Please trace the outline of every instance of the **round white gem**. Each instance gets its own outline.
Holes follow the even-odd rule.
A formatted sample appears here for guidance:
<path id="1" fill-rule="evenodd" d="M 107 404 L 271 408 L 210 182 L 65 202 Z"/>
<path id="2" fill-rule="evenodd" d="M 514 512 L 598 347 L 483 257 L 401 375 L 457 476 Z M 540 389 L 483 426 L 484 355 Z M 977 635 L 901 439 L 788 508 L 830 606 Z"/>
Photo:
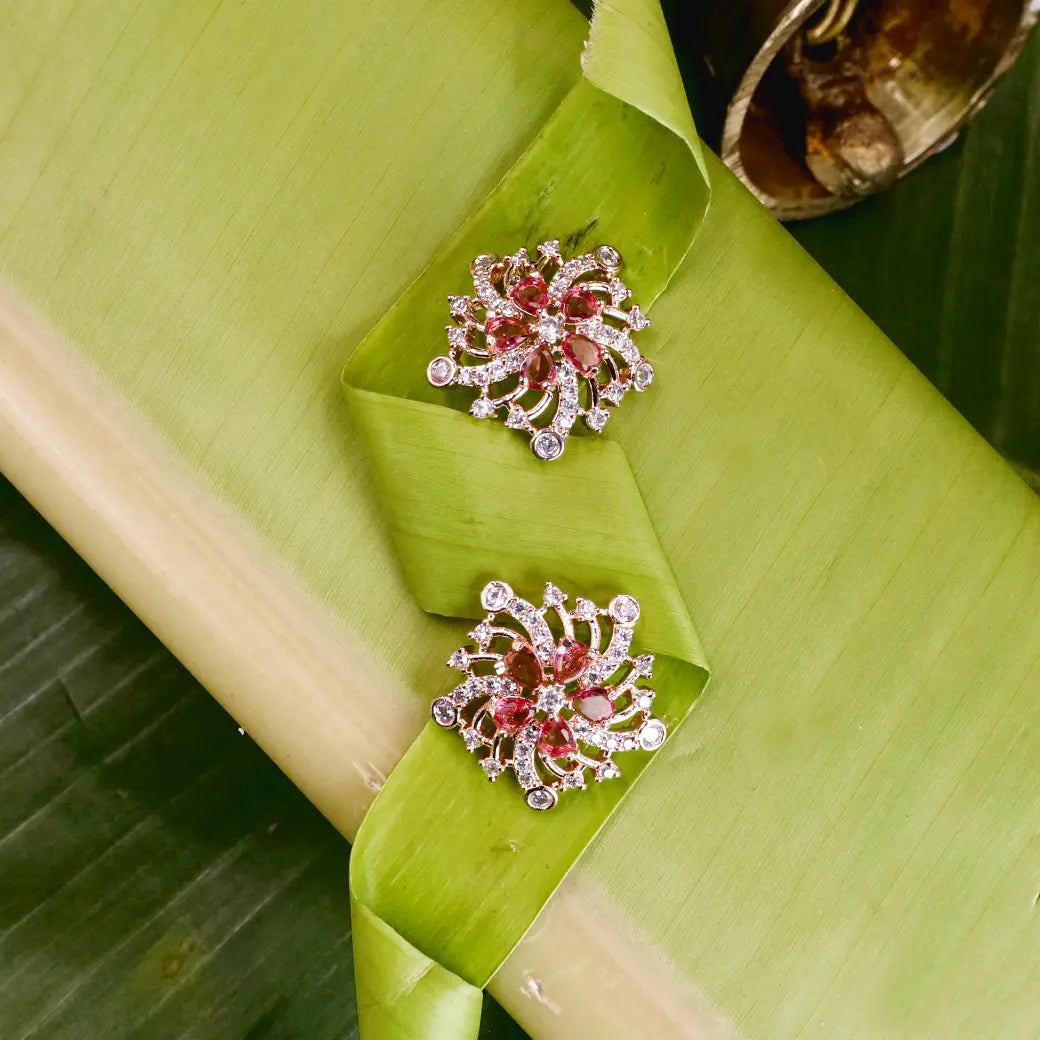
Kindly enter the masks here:
<path id="1" fill-rule="evenodd" d="M 540 339 L 550 345 L 555 344 L 560 340 L 563 334 L 564 328 L 561 318 L 549 315 L 544 315 L 537 321 L 537 332 Z"/>
<path id="2" fill-rule="evenodd" d="M 640 615 L 640 608 L 638 602 L 634 597 L 622 594 L 615 597 L 610 603 L 609 612 L 613 620 L 619 624 L 626 625 L 634 625 Z"/>
<path id="3" fill-rule="evenodd" d="M 636 390 L 640 392 L 645 391 L 652 383 L 654 376 L 654 369 L 650 363 L 644 361 L 637 366 L 633 375 L 633 385 Z"/>
<path id="4" fill-rule="evenodd" d="M 450 699 L 443 697 L 435 700 L 432 705 L 431 710 L 431 714 L 434 720 L 439 726 L 446 727 L 450 727 L 454 726 L 457 718 L 456 710 Z"/>
<path id="5" fill-rule="evenodd" d="M 589 620 L 595 617 L 597 612 L 595 604 L 591 601 L 587 599 L 579 597 L 576 601 L 575 608 L 573 614 L 576 619 L 583 620 Z"/>
<path id="6" fill-rule="evenodd" d="M 550 430 L 541 430 L 531 439 L 531 447 L 534 454 L 539 458 L 545 461 L 551 461 L 562 455 L 564 447 L 563 440 L 558 434 Z"/>
<path id="7" fill-rule="evenodd" d="M 453 652 L 448 661 L 448 666 L 452 668 L 464 671 L 468 669 L 469 663 L 469 654 L 461 648 Z"/>
<path id="8" fill-rule="evenodd" d="M 581 769 L 575 769 L 567 774 L 563 780 L 563 786 L 569 789 L 584 788 L 585 784 Z"/>
<path id="9" fill-rule="evenodd" d="M 605 409 L 598 408 L 586 413 L 585 419 L 586 425 L 595 432 L 600 432 L 604 427 L 611 414 Z"/>
<path id="10" fill-rule="evenodd" d="M 513 601 L 513 591 L 506 583 L 499 581 L 492 581 L 485 586 L 481 594 L 481 604 L 488 611 L 499 611 L 504 609 Z"/>
<path id="11" fill-rule="evenodd" d="M 430 383 L 437 387 L 442 387 L 451 383 L 457 371 L 455 362 L 447 356 L 437 356 L 428 364 L 427 376 Z"/>
<path id="12" fill-rule="evenodd" d="M 621 257 L 618 251 L 613 247 L 605 244 L 597 247 L 594 255 L 599 263 L 608 268 L 616 268 L 621 266 Z"/>
<path id="13" fill-rule="evenodd" d="M 486 418 L 493 414 L 495 409 L 489 400 L 479 396 L 472 404 L 470 408 L 470 412 L 474 417 L 481 418 Z"/>
<path id="14" fill-rule="evenodd" d="M 610 779 L 620 777 L 620 772 L 616 765 L 610 761 L 605 761 L 597 769 L 597 779 Z"/>
<path id="15" fill-rule="evenodd" d="M 658 719 L 651 719 L 644 723 L 638 732 L 639 742 L 643 749 L 649 751 L 654 750 L 662 745 L 666 736 L 666 726 Z"/>
<path id="16" fill-rule="evenodd" d="M 499 776 L 503 769 L 502 765 L 495 757 L 487 757 L 480 762 L 489 779 L 493 781 Z"/>
<path id="17" fill-rule="evenodd" d="M 475 730 L 469 729 L 463 731 L 463 737 L 466 748 L 471 751 L 474 750 L 482 744 L 481 738 Z"/>
<path id="18" fill-rule="evenodd" d="M 556 804 L 557 798 L 556 793 L 549 788 L 543 786 L 539 786 L 528 791 L 526 797 L 527 804 L 533 809 L 540 811 L 544 811 L 550 809 Z"/>
<path id="19" fill-rule="evenodd" d="M 537 704 L 537 708 L 550 714 L 554 714 L 563 706 L 564 700 L 564 695 L 562 690 L 558 687 L 545 687 L 541 689 L 539 698 Z"/>

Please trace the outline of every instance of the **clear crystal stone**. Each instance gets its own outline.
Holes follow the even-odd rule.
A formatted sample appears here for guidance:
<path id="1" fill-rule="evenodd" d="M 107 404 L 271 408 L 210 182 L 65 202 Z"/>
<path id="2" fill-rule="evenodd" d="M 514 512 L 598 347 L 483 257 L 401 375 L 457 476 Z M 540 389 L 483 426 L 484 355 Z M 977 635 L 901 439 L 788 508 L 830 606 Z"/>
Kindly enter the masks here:
<path id="1" fill-rule="evenodd" d="M 545 259 L 553 259 L 557 260 L 561 259 L 559 239 L 553 239 L 539 245 L 537 249 L 539 256 Z"/>
<path id="2" fill-rule="evenodd" d="M 563 705 L 565 700 L 563 691 L 558 687 L 542 687 L 537 704 L 537 708 L 541 711 L 551 714 L 555 714 Z"/>
<path id="3" fill-rule="evenodd" d="M 658 719 L 651 719 L 644 723 L 638 732 L 639 743 L 645 751 L 655 750 L 664 742 L 666 735 L 666 728 L 663 722 Z"/>
<path id="4" fill-rule="evenodd" d="M 533 453 L 539 458 L 545 461 L 551 461 L 562 455 L 564 446 L 562 437 L 553 430 L 541 430 L 532 438 L 531 445 Z"/>
<path id="5" fill-rule="evenodd" d="M 516 405 L 511 405 L 505 424 L 508 428 L 517 429 L 526 429 L 528 426 L 528 420 L 527 415 L 523 408 Z"/>
<path id="6" fill-rule="evenodd" d="M 619 252 L 614 247 L 605 244 L 596 248 L 594 255 L 597 261 L 607 268 L 617 268 L 621 266 L 621 257 Z"/>
<path id="7" fill-rule="evenodd" d="M 597 780 L 610 779 L 616 778 L 620 776 L 620 772 L 618 768 L 613 762 L 608 760 L 600 764 L 597 768 Z"/>
<path id="8" fill-rule="evenodd" d="M 636 671 L 641 675 L 651 678 L 654 659 L 654 654 L 643 654 L 636 658 L 633 662 Z"/>
<path id="9" fill-rule="evenodd" d="M 441 697 L 434 701 L 431 708 L 431 714 L 434 720 L 439 726 L 446 727 L 454 726 L 457 718 L 456 710 L 451 700 L 445 697 Z"/>
<path id="10" fill-rule="evenodd" d="M 652 703 L 653 697 L 653 693 L 643 693 L 638 696 L 636 702 L 639 708 L 644 709 L 650 708 Z"/>
<path id="11" fill-rule="evenodd" d="M 477 732 L 471 729 L 463 730 L 463 739 L 467 750 L 473 751 L 482 744 L 481 738 Z"/>
<path id="12" fill-rule="evenodd" d="M 499 760 L 489 756 L 481 761 L 481 765 L 490 780 L 493 781 L 500 775 L 504 768 Z"/>
<path id="13" fill-rule="evenodd" d="M 576 619 L 588 621 L 595 617 L 597 613 L 596 605 L 590 600 L 579 597 L 576 601 L 575 608 L 573 614 Z"/>
<path id="14" fill-rule="evenodd" d="M 629 313 L 628 323 L 634 331 L 641 331 L 650 326 L 650 320 L 643 315 L 638 305 L 633 305 Z"/>
<path id="15" fill-rule="evenodd" d="M 452 653 L 447 663 L 449 667 L 463 671 L 467 670 L 469 663 L 469 655 L 464 649 L 460 648 Z"/>
<path id="16" fill-rule="evenodd" d="M 527 792 L 526 799 L 528 806 L 538 811 L 544 811 L 550 809 L 556 804 L 557 798 L 555 792 L 548 788 L 543 786 L 539 786 L 531 789 Z"/>
<path id="17" fill-rule="evenodd" d="M 468 297 L 449 294 L 447 298 L 449 303 L 449 310 L 453 317 L 460 318 L 464 317 L 468 309 Z"/>
<path id="18" fill-rule="evenodd" d="M 613 301 L 615 305 L 620 303 L 627 299 L 631 294 L 627 286 L 619 279 L 615 278 L 610 283 L 609 287 Z"/>
<path id="19" fill-rule="evenodd" d="M 537 322 L 537 332 L 540 339 L 544 342 L 551 344 L 556 344 L 562 337 L 564 330 L 564 326 L 562 321 L 559 317 L 550 315 L 543 315 Z"/>
<path id="20" fill-rule="evenodd" d="M 600 396 L 611 404 L 618 405 L 622 400 L 626 389 L 619 383 L 613 382 L 608 384 L 600 390 Z"/>
<path id="21" fill-rule="evenodd" d="M 509 585 L 500 581 L 492 581 L 485 586 L 481 594 L 481 602 L 483 607 L 490 611 L 500 611 L 509 606 L 513 599 L 513 592 Z"/>
<path id="22" fill-rule="evenodd" d="M 475 627 L 471 634 L 472 638 L 483 644 L 489 641 L 492 636 L 491 626 L 485 620 Z"/>
<path id="23" fill-rule="evenodd" d="M 640 615 L 640 609 L 638 601 L 632 596 L 622 594 L 614 597 L 609 606 L 609 613 L 613 620 L 619 624 L 626 625 L 634 625 Z"/>
<path id="24" fill-rule="evenodd" d="M 495 410 L 490 401 L 483 397 L 478 397 L 472 404 L 469 410 L 472 415 L 478 418 L 486 418 L 493 414 Z"/>
<path id="25" fill-rule="evenodd" d="M 581 770 L 575 769 L 567 774 L 563 779 L 563 787 L 570 789 L 581 789 L 585 787 L 585 782 Z"/>
<path id="26" fill-rule="evenodd" d="M 654 376 L 654 369 L 650 363 L 644 361 L 637 366 L 633 374 L 633 385 L 636 390 L 640 392 L 645 391 L 652 383 Z"/>
<path id="27" fill-rule="evenodd" d="M 587 426 L 596 432 L 601 432 L 610 416 L 610 412 L 604 409 L 598 408 L 588 412 L 585 416 L 585 421 Z"/>
<path id="28" fill-rule="evenodd" d="M 544 604 L 548 607 L 557 607 L 563 605 L 567 597 L 560 589 L 551 583 L 546 583 L 544 594 Z"/>
<path id="29" fill-rule="evenodd" d="M 428 382 L 437 387 L 445 386 L 451 383 L 455 376 L 457 369 L 455 362 L 447 356 L 438 356 L 432 360 L 428 366 L 427 373 Z"/>

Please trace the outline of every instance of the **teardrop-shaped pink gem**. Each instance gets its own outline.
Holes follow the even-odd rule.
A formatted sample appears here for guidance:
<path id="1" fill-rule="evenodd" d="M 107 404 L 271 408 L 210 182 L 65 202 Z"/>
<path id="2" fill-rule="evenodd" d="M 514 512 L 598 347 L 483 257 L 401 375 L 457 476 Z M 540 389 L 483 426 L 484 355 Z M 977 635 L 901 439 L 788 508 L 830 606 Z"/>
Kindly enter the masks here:
<path id="1" fill-rule="evenodd" d="M 586 718 L 594 722 L 601 722 L 613 716 L 615 706 L 607 691 L 601 687 L 592 687 L 587 689 L 578 691 L 572 698 L 572 703 L 575 709 Z"/>
<path id="2" fill-rule="evenodd" d="M 567 723 L 558 719 L 548 719 L 543 723 L 537 743 L 537 750 L 549 758 L 563 758 L 575 753 L 577 749 L 575 738 Z"/>
<path id="3" fill-rule="evenodd" d="M 485 325 L 485 333 L 489 350 L 494 354 L 500 354 L 519 346 L 532 335 L 532 329 L 515 318 L 497 316 L 487 319 Z"/>
<path id="4" fill-rule="evenodd" d="M 542 276 L 535 274 L 521 280 L 510 290 L 509 296 L 520 308 L 529 314 L 536 315 L 546 308 L 548 300 L 548 288 Z"/>
<path id="5" fill-rule="evenodd" d="M 538 390 L 544 389 L 554 376 L 556 371 L 555 361 L 551 349 L 545 345 L 540 345 L 528 355 L 523 366 L 523 372 L 530 386 Z"/>
<path id="6" fill-rule="evenodd" d="M 601 348 L 594 341 L 583 335 L 575 333 L 567 336 L 563 344 L 563 351 L 566 357 L 583 376 L 591 375 L 597 370 L 602 360 Z"/>
<path id="7" fill-rule="evenodd" d="M 510 649 L 503 657 L 506 675 L 519 685 L 528 689 L 533 689 L 541 684 L 543 675 L 541 665 L 531 649 L 524 647 Z"/>
<path id="8" fill-rule="evenodd" d="M 499 730 L 507 734 L 513 734 L 531 721 L 535 714 L 535 704 L 523 697 L 499 697 L 494 700 L 491 707 L 492 719 Z"/>
<path id="9" fill-rule="evenodd" d="M 588 652 L 588 645 L 578 640 L 564 637 L 560 642 L 555 652 L 553 660 L 553 672 L 557 681 L 566 683 L 578 677 L 585 668 Z"/>
<path id="10" fill-rule="evenodd" d="M 561 308 L 565 317 L 569 321 L 576 322 L 589 319 L 597 315 L 600 309 L 599 301 L 591 291 L 577 287 L 573 287 L 562 298 Z"/>

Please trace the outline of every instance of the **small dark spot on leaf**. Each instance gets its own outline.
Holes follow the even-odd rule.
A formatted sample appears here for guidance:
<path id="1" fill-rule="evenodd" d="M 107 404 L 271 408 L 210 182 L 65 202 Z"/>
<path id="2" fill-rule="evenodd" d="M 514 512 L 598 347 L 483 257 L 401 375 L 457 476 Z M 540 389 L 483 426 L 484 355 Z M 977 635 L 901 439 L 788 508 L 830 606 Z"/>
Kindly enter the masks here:
<path id="1" fill-rule="evenodd" d="M 564 241 L 565 250 L 568 252 L 575 252 L 581 244 L 598 224 L 598 217 L 594 217 L 586 226 L 566 237 Z"/>

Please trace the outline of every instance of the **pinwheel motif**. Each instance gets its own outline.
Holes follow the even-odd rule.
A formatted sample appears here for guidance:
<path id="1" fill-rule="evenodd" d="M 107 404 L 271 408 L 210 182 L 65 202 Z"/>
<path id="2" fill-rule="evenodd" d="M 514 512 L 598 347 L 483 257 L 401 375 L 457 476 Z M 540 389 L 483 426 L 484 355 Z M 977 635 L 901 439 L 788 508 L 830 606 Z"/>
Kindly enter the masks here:
<path id="1" fill-rule="evenodd" d="M 471 264 L 474 293 L 468 296 L 448 296 L 452 323 L 445 327 L 450 350 L 430 362 L 426 376 L 435 387 L 466 386 L 479 391 L 469 410 L 477 419 L 503 415 L 507 426 L 529 433 L 533 453 L 546 462 L 562 455 L 566 438 L 580 416 L 593 432 L 601 432 L 610 415 L 631 388 L 640 393 L 649 387 L 655 374 L 630 337 L 650 324 L 637 305 L 627 306 L 631 292 L 617 276 L 623 262 L 617 250 L 608 244 L 564 261 L 558 239 L 537 246 L 537 258 L 532 259 L 524 248 L 502 259 L 490 254 L 479 255 Z"/>
<path id="2" fill-rule="evenodd" d="M 604 781 L 621 775 L 612 755 L 632 749 L 656 750 L 666 738 L 666 725 L 650 713 L 655 695 L 643 682 L 652 677 L 653 655 L 628 656 L 640 604 L 630 595 L 616 595 L 606 610 L 581 597 L 568 612 L 564 593 L 547 583 L 541 609 L 516 596 L 506 583 L 492 580 L 483 590 L 480 601 L 489 614 L 470 634 L 475 643 L 456 650 L 447 663 L 466 677 L 449 695 L 435 699 L 430 712 L 439 726 L 458 729 L 468 750 L 477 754 L 490 781 L 512 768 L 531 808 L 542 811 L 554 807 L 561 791 L 585 788 L 589 780 Z"/>

